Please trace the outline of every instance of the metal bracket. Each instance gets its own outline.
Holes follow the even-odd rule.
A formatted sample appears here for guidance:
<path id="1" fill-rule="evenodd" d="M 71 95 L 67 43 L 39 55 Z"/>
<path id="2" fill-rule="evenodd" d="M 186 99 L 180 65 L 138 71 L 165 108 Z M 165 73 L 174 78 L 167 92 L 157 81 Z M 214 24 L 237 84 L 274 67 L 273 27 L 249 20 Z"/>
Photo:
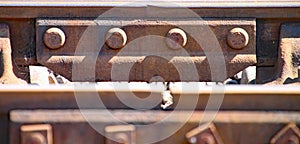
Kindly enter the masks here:
<path id="1" fill-rule="evenodd" d="M 297 127 L 295 123 L 290 123 L 277 133 L 271 140 L 270 144 L 299 144 L 300 136 L 300 131 L 298 127 Z"/>
<path id="2" fill-rule="evenodd" d="M 241 71 L 249 66 L 256 64 L 256 22 L 254 18 L 240 19 L 231 19 L 207 18 L 203 21 L 196 18 L 186 18 L 171 20 L 141 20 L 137 21 L 130 19 L 120 19 L 116 20 L 110 19 L 97 20 L 47 19 L 41 19 L 36 20 L 36 50 L 37 60 L 39 64 L 43 65 L 70 80 L 75 81 L 152 81 L 155 77 L 160 76 L 166 81 L 223 81 Z M 197 35 L 197 38 L 203 40 L 203 44 L 199 44 L 196 39 L 187 30 L 181 29 L 175 27 L 188 27 L 194 29 L 200 30 L 206 27 L 212 32 L 211 38 L 206 35 Z M 225 61 L 226 74 L 224 75 L 219 72 L 215 74 L 211 73 L 212 66 L 211 61 L 217 63 Z M 212 45 L 211 40 L 214 39 L 220 47 L 220 52 L 208 48 L 204 44 Z M 188 66 L 195 67 L 195 71 L 186 67 Z M 220 54 L 221 57 L 217 56 L 211 57 L 216 54 Z M 194 73 L 200 78 L 195 78 L 194 74 L 190 73 Z M 90 72 L 94 74 L 87 74 Z"/>
<path id="3" fill-rule="evenodd" d="M 299 58 L 300 60 L 300 23 L 287 23 L 289 24 L 284 24 L 281 26 L 280 35 L 280 40 L 278 56 L 277 61 L 274 67 L 269 71 L 271 72 L 272 70 L 273 75 L 270 75 L 270 78 L 265 81 L 269 83 L 267 84 L 286 84 L 298 82 L 298 67 L 300 63 Z M 263 72 L 262 75 L 266 75 Z"/>
<path id="4" fill-rule="evenodd" d="M 109 126 L 105 127 L 105 130 L 106 144 L 134 144 L 136 143 L 135 126 L 131 125 L 116 125 L 114 126 Z"/>
<path id="5" fill-rule="evenodd" d="M 189 142 L 189 143 L 194 144 L 223 144 L 223 142 L 214 124 L 209 124 L 207 128 L 207 124 L 200 126 L 192 130 L 186 134 L 186 137 Z"/>
<path id="6" fill-rule="evenodd" d="M 53 144 L 52 128 L 51 125 L 47 124 L 41 124 L 37 125 L 25 125 L 21 126 L 20 131 L 21 129 L 21 144 Z"/>
<path id="7" fill-rule="evenodd" d="M 17 78 L 13 72 L 13 69 L 11 55 L 12 50 L 11 47 L 9 31 L 9 26 L 5 24 L 1 23 L 0 24 L 0 76 L 1 74 L 0 80 L 0 84 L 23 84 L 27 83 L 25 81 L 18 78 Z"/>

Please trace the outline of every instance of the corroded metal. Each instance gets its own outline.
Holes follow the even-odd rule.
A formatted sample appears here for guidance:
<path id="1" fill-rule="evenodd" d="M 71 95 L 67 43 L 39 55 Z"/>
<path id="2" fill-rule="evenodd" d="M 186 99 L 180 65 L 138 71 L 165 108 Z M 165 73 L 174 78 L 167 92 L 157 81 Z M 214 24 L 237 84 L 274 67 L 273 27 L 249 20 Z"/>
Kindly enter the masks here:
<path id="1" fill-rule="evenodd" d="M 53 144 L 53 140 L 52 129 L 51 125 L 47 124 L 36 124 L 34 125 L 23 125 L 20 127 L 21 141 L 20 143 L 23 144 Z"/>
<path id="2" fill-rule="evenodd" d="M 27 134 L 27 136 L 23 136 L 24 138 L 21 143 L 22 144 L 45 144 L 46 142 L 45 138 L 42 134 L 38 133 L 30 133 L 32 134 Z"/>
<path id="3" fill-rule="evenodd" d="M 136 132 L 135 134 L 136 129 L 134 125 L 113 125 L 105 127 L 106 144 L 136 144 Z"/>
<path id="4" fill-rule="evenodd" d="M 15 110 L 10 112 L 11 126 L 11 134 L 14 134 L 16 129 L 18 130 L 19 124 L 30 123 L 38 123 L 42 122 L 51 124 L 55 132 L 54 140 L 58 143 L 61 143 L 69 141 L 76 141 L 77 144 L 84 144 L 88 142 L 94 144 L 101 143 L 105 143 L 105 138 L 86 123 L 86 117 L 87 117 L 95 123 L 99 124 L 98 130 L 103 130 L 104 132 L 106 126 L 124 125 L 126 123 L 135 124 L 136 143 L 145 143 L 145 139 L 150 136 L 160 137 L 160 133 L 177 124 L 183 122 L 181 118 L 186 116 L 187 111 L 166 111 L 148 110 L 144 111 L 130 110 L 116 110 L 84 109 L 80 110 L 68 109 L 63 110 Z M 298 123 L 300 122 L 300 117 L 299 112 L 265 111 L 220 111 L 217 114 L 213 122 L 221 138 L 225 144 L 229 143 L 256 144 L 265 144 L 270 143 L 271 138 L 287 123 L 291 121 Z M 193 114 L 183 127 L 170 137 L 157 143 L 167 143 L 186 144 L 189 142 L 185 137 L 186 133 L 195 128 L 199 125 L 199 122 L 204 115 L 213 115 L 214 112 L 210 111 L 205 113 L 202 111 L 194 111 Z M 107 119 L 107 112 L 111 113 L 114 117 L 114 119 Z M 18 144 L 16 139 L 12 136 L 11 144 Z M 152 125 L 164 119 L 166 121 L 157 125 Z M 143 129 L 143 126 L 147 126 L 148 124 L 152 126 L 147 129 Z M 141 128 L 139 124 L 144 124 Z M 255 136 L 255 140 L 251 138 Z M 126 132 L 127 129 L 122 129 Z M 171 113 L 173 116 L 169 117 Z M 82 115 L 83 112 L 86 115 Z M 124 123 L 119 123 L 121 121 Z"/>
<path id="5" fill-rule="evenodd" d="M 231 48 L 236 49 L 241 49 L 245 47 L 246 47 L 249 42 L 249 36 L 248 34 L 244 29 L 240 28 L 234 28 L 230 30 L 227 36 L 227 42 Z"/>
<path id="6" fill-rule="evenodd" d="M 249 66 L 256 64 L 256 24 L 255 19 L 234 20 L 230 19 L 218 19 L 210 18 L 203 20 L 190 18 L 188 19 L 165 20 L 163 19 L 155 21 L 151 20 L 133 20 L 129 19 L 115 20 L 66 20 L 57 20 L 41 19 L 37 20 L 37 61 L 41 64 L 51 69 L 70 80 L 77 81 L 149 81 L 154 77 L 159 76 L 166 81 L 211 81 L 213 77 L 215 81 L 223 81 Z M 202 44 L 197 42 L 193 36 L 199 36 L 198 34 L 191 35 L 185 31 L 188 40 L 184 48 L 175 51 L 167 47 L 165 41 L 165 37 L 168 32 L 176 26 L 172 25 L 177 23 L 176 27 L 185 27 L 189 30 L 206 28 L 214 34 L 211 38 L 207 38 L 207 35 L 202 34 Z M 68 40 L 62 48 L 55 51 L 50 50 L 39 40 L 42 40 L 41 34 L 50 26 L 61 26 L 66 35 L 68 35 Z M 120 50 L 114 50 L 105 44 L 104 35 L 102 32 L 107 32 L 112 26 L 121 27 L 126 33 L 128 41 L 125 47 Z M 228 46 L 226 37 L 229 31 L 236 27 L 240 27 L 246 30 L 249 36 L 249 42 L 246 47 L 240 50 L 233 49 Z M 207 50 L 203 44 L 207 44 L 211 39 L 216 39 L 222 53 L 213 52 L 211 49 Z M 217 69 L 210 69 L 214 65 L 209 62 L 217 62 L 224 58 L 225 62 L 226 71 L 222 72 Z M 185 68 L 186 66 L 195 67 L 195 70 Z M 209 54 L 216 54 L 219 56 L 206 56 Z M 85 39 L 81 39 L 83 34 L 86 34 Z M 213 76 L 211 73 L 212 71 L 217 71 Z M 126 75 L 126 68 L 130 72 Z M 72 77 L 74 72 L 76 73 L 76 77 Z M 74 69 L 74 65 L 79 68 L 81 69 Z M 121 70 L 112 70 L 113 67 Z M 80 47 L 83 52 L 79 52 Z M 91 72 L 95 74 L 86 74 Z M 75 51 L 77 52 L 75 57 Z"/>
<path id="7" fill-rule="evenodd" d="M 119 28 L 113 28 L 109 30 L 106 35 L 105 41 L 108 46 L 113 49 L 119 49 L 125 46 L 125 45 L 127 41 L 127 37 L 126 32 Z"/>
<path id="8" fill-rule="evenodd" d="M 166 40 L 165 40 L 167 45 L 168 45 L 169 48 L 174 49 L 176 49 L 174 50 L 182 48 L 186 45 L 187 41 L 187 37 L 184 31 L 180 29 L 176 28 L 174 28 L 172 29 L 168 32 L 166 36 Z"/>
<path id="9" fill-rule="evenodd" d="M 186 134 L 186 138 L 188 139 L 189 143 L 194 144 L 223 144 L 223 141 L 220 136 L 214 124 L 205 124 L 202 126 L 200 126 L 190 131 Z"/>
<path id="10" fill-rule="evenodd" d="M 46 46 L 50 49 L 57 49 L 63 46 L 66 40 L 66 37 L 64 33 L 61 29 L 54 27 L 47 29 L 43 36 L 43 41 Z"/>
<path id="11" fill-rule="evenodd" d="M 279 39 L 280 37 L 280 42 L 278 50 L 278 55 L 276 64 L 272 67 L 263 68 L 261 69 L 266 69 L 260 71 L 261 67 L 258 72 L 257 78 L 259 83 L 278 84 L 286 84 L 298 82 L 298 69 L 300 54 L 300 49 L 299 45 L 300 41 L 299 39 L 300 37 L 299 33 L 300 25 L 299 23 L 286 23 L 288 24 L 283 24 L 281 27 L 280 34 Z M 270 73 L 267 76 L 266 73 Z"/>
<path id="12" fill-rule="evenodd" d="M 295 123 L 291 123 L 289 124 L 282 129 L 271 139 L 270 144 L 299 144 L 300 140 L 300 131 L 296 124 Z"/>
<path id="13" fill-rule="evenodd" d="M 16 77 L 13 71 L 12 56 L 11 57 L 12 52 L 11 43 L 10 44 L 11 38 L 10 40 L 9 26 L 6 24 L 0 23 L 0 76 L 1 74 L 0 80 L 0 84 L 25 84 L 27 83 L 23 80 Z"/>

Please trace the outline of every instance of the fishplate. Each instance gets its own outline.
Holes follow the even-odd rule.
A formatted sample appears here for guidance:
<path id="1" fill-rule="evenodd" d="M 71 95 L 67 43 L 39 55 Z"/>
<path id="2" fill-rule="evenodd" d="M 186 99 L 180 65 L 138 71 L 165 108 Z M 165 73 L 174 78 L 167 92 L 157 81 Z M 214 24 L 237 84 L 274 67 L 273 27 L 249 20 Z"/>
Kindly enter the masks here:
<path id="1" fill-rule="evenodd" d="M 101 18 L 96 20 L 56 19 L 38 19 L 36 23 L 36 34 L 37 40 L 36 49 L 38 62 L 71 80 L 76 81 L 152 81 L 153 77 L 160 76 L 165 81 L 223 81 L 249 66 L 256 64 L 256 24 L 255 19 L 223 19 L 207 18 L 203 20 L 197 18 L 165 19 L 150 20 L 130 19 L 117 19 L 119 20 Z M 217 66 L 221 63 L 224 63 L 224 71 L 220 70 Z"/>

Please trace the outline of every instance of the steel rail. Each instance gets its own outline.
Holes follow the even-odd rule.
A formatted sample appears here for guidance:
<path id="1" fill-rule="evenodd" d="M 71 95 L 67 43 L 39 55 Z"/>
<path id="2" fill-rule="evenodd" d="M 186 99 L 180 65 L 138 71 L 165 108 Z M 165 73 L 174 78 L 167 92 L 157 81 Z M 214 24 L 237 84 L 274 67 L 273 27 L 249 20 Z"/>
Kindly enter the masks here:
<path id="1" fill-rule="evenodd" d="M 120 122 L 113 119 L 108 119 L 108 113 L 112 114 L 115 118 L 124 122 L 131 123 L 136 123 L 140 122 L 147 123 L 151 123 L 163 120 L 167 122 L 186 122 L 186 116 L 192 112 L 182 111 L 175 111 L 174 113 L 170 111 L 154 111 L 146 110 L 148 111 L 128 110 L 107 110 L 85 109 L 79 110 L 14 110 L 10 112 L 10 120 L 13 122 L 34 123 L 45 122 L 87 122 L 87 117 L 90 122 L 109 123 L 113 123 Z M 300 112 L 291 112 L 277 111 L 273 112 L 255 111 L 221 111 L 217 113 L 214 122 L 225 123 L 287 123 L 291 121 L 296 122 L 300 122 Z M 197 123 L 204 114 L 204 111 L 195 111 L 190 117 L 189 122 L 193 122 Z M 204 116 L 212 116 L 217 112 L 208 111 Z M 167 117 L 167 119 L 163 119 Z"/>
<path id="2" fill-rule="evenodd" d="M 79 87 L 75 90 L 73 85 L 64 85 L 34 86 L 30 85 L 26 86 L 18 86 L 10 85 L 0 86 L 0 113 L 7 113 L 13 109 L 61 109 L 59 108 L 68 109 L 78 109 L 78 105 L 75 96 L 79 94 L 80 96 L 88 101 L 93 101 L 93 94 L 100 97 L 105 106 L 88 105 L 84 108 L 101 109 L 105 108 L 110 109 L 126 109 L 131 108 L 120 101 L 118 96 L 122 96 L 128 98 L 135 96 L 142 98 L 147 98 L 150 93 L 155 97 L 160 99 L 165 88 L 160 87 L 156 87 L 152 92 L 150 87 L 141 84 L 139 88 L 138 84 L 134 85 L 136 86 L 126 90 L 118 87 L 103 86 L 107 84 L 98 85 L 81 85 L 84 87 Z M 184 90 L 179 88 L 170 88 L 171 94 L 173 95 L 174 107 L 175 107 L 181 99 L 183 107 L 178 108 L 178 110 L 203 110 L 206 108 L 207 102 L 212 93 L 220 97 L 224 94 L 222 105 L 220 106 L 220 110 L 245 110 L 249 111 L 254 110 L 265 110 L 300 111 L 300 90 L 298 86 L 266 86 L 256 85 L 254 86 L 218 86 L 218 92 L 214 91 L 215 86 L 199 86 L 199 89 L 189 90 L 188 89 Z M 190 106 L 190 101 L 196 98 L 198 99 L 196 106 Z M 152 109 L 161 110 L 160 105 L 159 104 Z M 137 103 L 137 107 L 143 108 L 142 103 Z M 221 87 L 224 91 L 220 91 Z M 151 101 L 151 98 L 146 100 Z M 117 91 L 118 97 L 116 94 Z"/>
<path id="3" fill-rule="evenodd" d="M 209 0 L 211 1 L 203 0 L 187 0 L 183 1 L 175 0 L 164 0 L 156 1 L 158 0 L 150 1 L 144 1 L 122 0 L 115 1 L 99 0 L 100 1 L 94 0 L 86 0 L 88 1 L 80 0 L 69 0 L 65 1 L 61 0 L 50 0 L 46 1 L 40 0 L 15 0 L 13 1 L 7 0 L 0 1 L 0 6 L 11 7 L 117 7 L 145 7 L 149 6 L 172 7 L 186 7 L 209 8 L 240 8 L 247 7 L 247 8 L 251 7 L 255 8 L 260 7 L 299 7 L 300 5 L 300 0 L 295 1 L 289 0 L 246 0 L 242 1 L 236 0 Z"/>

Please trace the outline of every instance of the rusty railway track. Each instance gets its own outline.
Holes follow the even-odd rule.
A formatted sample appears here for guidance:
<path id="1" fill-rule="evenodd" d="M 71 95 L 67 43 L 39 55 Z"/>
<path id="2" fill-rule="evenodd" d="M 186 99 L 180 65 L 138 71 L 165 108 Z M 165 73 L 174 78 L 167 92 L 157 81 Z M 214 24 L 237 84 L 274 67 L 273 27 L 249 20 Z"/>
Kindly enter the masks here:
<path id="1" fill-rule="evenodd" d="M 186 0 L 182 1 L 172 0 L 150 2 L 125 0 L 114 1 L 102 0 L 69 0 L 65 1 L 55 0 L 48 1 L 36 0 L 1 0 L 0 5 L 0 77 L 0 98 L 0 144 L 89 144 L 102 143 L 113 144 L 117 143 L 138 144 L 150 143 L 207 144 L 277 144 L 300 144 L 300 92 L 299 85 L 300 77 L 300 1 L 278 0 L 210 0 Z M 246 76 L 248 67 L 255 67 L 255 78 L 246 80 L 245 84 L 255 83 L 255 85 L 219 85 L 231 78 L 237 83 L 242 83 L 242 78 L 237 75 L 241 70 Z M 62 77 L 70 84 L 58 84 L 58 76 Z M 214 84 L 204 86 L 202 82 Z"/>

